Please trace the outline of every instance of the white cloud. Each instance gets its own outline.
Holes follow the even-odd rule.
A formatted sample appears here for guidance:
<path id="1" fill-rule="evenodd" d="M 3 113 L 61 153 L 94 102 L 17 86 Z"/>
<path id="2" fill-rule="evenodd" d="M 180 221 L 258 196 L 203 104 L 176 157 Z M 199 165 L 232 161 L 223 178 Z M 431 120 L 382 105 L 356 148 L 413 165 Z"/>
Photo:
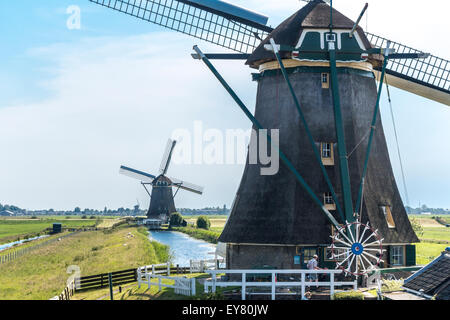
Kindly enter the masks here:
<path id="1" fill-rule="evenodd" d="M 9 151 L 0 160 L 2 181 L 0 185 L 1 201 L 32 208 L 71 208 L 75 206 L 102 208 L 105 204 L 111 207 L 132 206 L 138 193 L 141 203 L 149 202 L 138 181 L 131 180 L 118 174 L 119 165 L 126 164 L 154 173 L 158 168 L 167 139 L 176 128 L 192 129 L 193 120 L 203 120 L 205 127 L 222 128 L 250 128 L 250 123 L 246 121 L 234 105 L 231 99 L 202 63 L 191 58 L 192 40 L 173 33 L 155 33 L 155 34 L 120 38 L 88 39 L 76 46 L 56 45 L 31 51 L 34 56 L 56 57 L 55 67 L 51 72 L 56 76 L 42 83 L 55 94 L 48 100 L 33 104 L 0 109 L 0 117 L 4 124 L 0 128 L 0 149 Z M 242 166 L 181 166 L 172 165 L 169 174 L 207 187 L 204 197 L 182 192 L 177 197 L 179 206 L 223 205 L 231 202 L 242 172 Z M 249 91 L 242 95 L 251 107 L 254 93 L 248 69 L 238 62 L 216 63 L 238 92 Z M 166 42 L 165 46 L 155 45 Z"/>

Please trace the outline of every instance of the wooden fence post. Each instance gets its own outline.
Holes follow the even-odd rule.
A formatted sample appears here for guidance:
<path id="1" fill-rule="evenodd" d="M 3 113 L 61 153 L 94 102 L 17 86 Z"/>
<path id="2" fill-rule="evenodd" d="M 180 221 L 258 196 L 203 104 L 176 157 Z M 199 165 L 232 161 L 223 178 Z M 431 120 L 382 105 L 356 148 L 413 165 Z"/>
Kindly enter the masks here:
<path id="1" fill-rule="evenodd" d="M 242 285 L 241 289 L 242 288 L 241 292 L 242 300 L 246 300 L 246 273 L 242 273 Z M 215 278 L 214 281 L 215 283 Z"/>
<path id="2" fill-rule="evenodd" d="M 114 300 L 113 292 L 113 288 L 112 273 L 109 273 L 108 276 L 109 285 L 110 293 L 110 300 Z"/>
<path id="3" fill-rule="evenodd" d="M 171 266 L 169 261 L 167 264 L 167 275 L 170 276 L 170 270 L 171 272 L 170 268 Z"/>
<path id="4" fill-rule="evenodd" d="M 330 296 L 332 297 L 334 294 L 334 273 L 331 273 L 330 276 Z"/>
<path id="5" fill-rule="evenodd" d="M 277 299 L 275 297 L 276 293 L 276 289 L 275 274 L 276 273 L 272 272 L 272 276 L 271 281 L 272 281 L 271 290 L 271 299 L 273 300 Z"/>
<path id="6" fill-rule="evenodd" d="M 191 296 L 195 296 L 196 294 L 196 280 L 195 278 L 191 278 Z"/>
<path id="7" fill-rule="evenodd" d="M 301 276 L 301 296 L 302 300 L 305 295 L 305 279 L 306 281 L 305 273 L 302 273 Z"/>

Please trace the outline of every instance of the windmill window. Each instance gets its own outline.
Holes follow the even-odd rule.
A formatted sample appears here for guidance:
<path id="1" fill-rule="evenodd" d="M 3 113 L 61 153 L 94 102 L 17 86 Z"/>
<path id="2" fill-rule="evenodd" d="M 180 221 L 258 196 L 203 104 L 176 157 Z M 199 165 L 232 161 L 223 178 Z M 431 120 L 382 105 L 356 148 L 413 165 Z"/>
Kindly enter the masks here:
<path id="1" fill-rule="evenodd" d="M 381 208 L 385 217 L 387 223 L 389 228 L 395 228 L 395 223 L 393 219 L 392 212 L 390 206 L 382 206 Z"/>
<path id="2" fill-rule="evenodd" d="M 324 204 L 326 209 L 329 210 L 336 210 L 336 205 L 334 201 L 331 193 L 329 192 L 325 193 L 324 194 Z"/>
<path id="3" fill-rule="evenodd" d="M 321 84 L 323 89 L 329 89 L 329 73 L 322 73 L 321 76 Z"/>
<path id="4" fill-rule="evenodd" d="M 307 262 L 312 259 L 317 253 L 317 249 L 313 248 L 305 248 L 303 251 L 303 263 L 305 264 L 309 263 Z"/>
<path id="5" fill-rule="evenodd" d="M 330 166 L 334 165 L 334 156 L 333 145 L 332 143 L 328 143 L 322 142 L 320 147 L 321 151 L 321 155 L 322 161 L 325 166 Z"/>
<path id="6" fill-rule="evenodd" d="M 392 266 L 403 266 L 404 264 L 404 247 L 402 246 L 392 246 L 390 252 L 390 261 Z"/>
<path id="7" fill-rule="evenodd" d="M 327 33 L 326 36 L 326 41 L 329 42 L 336 42 L 336 34 L 331 33 Z"/>

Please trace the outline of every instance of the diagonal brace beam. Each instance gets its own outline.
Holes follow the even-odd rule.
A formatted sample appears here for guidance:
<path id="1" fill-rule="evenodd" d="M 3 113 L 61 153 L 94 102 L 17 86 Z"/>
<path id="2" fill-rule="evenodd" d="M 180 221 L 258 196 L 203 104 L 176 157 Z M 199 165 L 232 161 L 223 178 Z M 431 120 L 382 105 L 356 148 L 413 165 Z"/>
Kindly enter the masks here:
<path id="1" fill-rule="evenodd" d="M 361 178 L 355 210 L 357 217 L 360 213 L 360 208 L 362 200 L 363 191 L 365 183 L 365 177 L 367 172 L 368 164 L 370 157 L 371 150 L 373 139 L 374 133 L 376 129 L 376 124 L 378 116 L 381 96 L 383 84 L 385 78 L 386 68 L 390 51 L 389 47 L 391 42 L 388 42 L 386 51 L 385 51 L 381 77 L 380 79 L 378 92 L 377 96 L 377 100 L 374 109 L 370 132 L 366 154 Z"/>
<path id="2" fill-rule="evenodd" d="M 324 165 L 321 157 L 319 149 L 317 147 L 302 110 L 296 94 L 294 90 L 290 80 L 287 72 L 280 56 L 278 48 L 272 37 L 270 41 L 273 51 L 280 66 L 281 71 L 284 78 L 287 84 L 293 99 L 301 120 L 305 129 L 308 139 L 313 149 L 315 157 L 320 167 L 329 189 L 331 193 L 337 209 L 341 217 L 343 223 L 346 219 L 345 218 L 334 189 Z"/>

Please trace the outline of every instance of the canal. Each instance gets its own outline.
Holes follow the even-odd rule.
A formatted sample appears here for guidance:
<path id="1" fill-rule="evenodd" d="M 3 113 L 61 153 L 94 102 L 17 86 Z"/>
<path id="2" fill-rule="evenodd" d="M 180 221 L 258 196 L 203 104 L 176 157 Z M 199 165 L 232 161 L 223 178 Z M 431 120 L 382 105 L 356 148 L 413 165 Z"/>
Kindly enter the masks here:
<path id="1" fill-rule="evenodd" d="M 50 236 L 48 235 L 43 235 L 41 236 L 35 237 L 22 240 L 15 241 L 10 243 L 2 244 L 0 246 L 0 251 L 2 251 L 12 247 L 18 244 L 22 244 L 23 243 L 32 241 L 43 238 Z"/>
<path id="2" fill-rule="evenodd" d="M 190 260 L 201 260 L 214 259 L 214 254 L 216 247 L 216 245 L 200 240 L 191 237 L 181 232 L 167 231 L 156 231 L 152 230 L 149 234 L 149 239 L 170 246 L 170 252 L 173 258 L 171 262 L 175 265 L 186 266 L 186 267 L 190 265 Z"/>

